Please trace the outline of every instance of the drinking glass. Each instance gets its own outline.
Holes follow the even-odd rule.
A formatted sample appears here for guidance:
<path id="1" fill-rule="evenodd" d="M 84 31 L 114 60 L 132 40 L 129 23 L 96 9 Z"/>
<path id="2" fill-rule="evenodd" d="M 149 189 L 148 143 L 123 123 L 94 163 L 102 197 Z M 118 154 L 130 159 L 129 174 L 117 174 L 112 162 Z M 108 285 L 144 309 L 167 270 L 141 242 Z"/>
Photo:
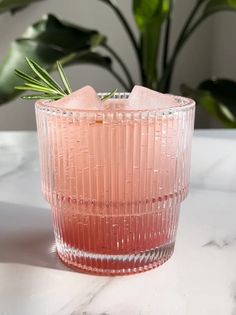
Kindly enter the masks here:
<path id="1" fill-rule="evenodd" d="M 194 101 L 182 97 L 172 96 L 179 106 L 171 108 L 161 108 L 154 110 L 133 110 L 118 106 L 111 106 L 103 110 L 86 110 L 57 108 L 47 101 L 37 101 L 36 112 L 43 195 L 51 205 L 55 238 L 58 255 L 65 264 L 83 272 L 108 275 L 120 275 L 140 272 L 151 269 L 160 265 L 170 258 L 174 250 L 180 205 L 188 193 L 192 136 L 193 130 L 195 105 Z M 128 97 L 129 93 L 118 93 L 113 97 L 119 101 Z"/>

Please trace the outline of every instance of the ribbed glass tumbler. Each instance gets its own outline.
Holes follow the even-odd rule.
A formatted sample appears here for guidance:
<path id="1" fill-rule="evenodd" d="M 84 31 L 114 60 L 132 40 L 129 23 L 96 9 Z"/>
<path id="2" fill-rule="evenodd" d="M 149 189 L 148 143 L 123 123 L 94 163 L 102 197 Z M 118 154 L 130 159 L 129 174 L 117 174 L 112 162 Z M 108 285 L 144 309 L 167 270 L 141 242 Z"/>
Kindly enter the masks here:
<path id="1" fill-rule="evenodd" d="M 180 105 L 171 109 L 148 110 L 126 110 L 118 107 L 104 110 L 65 110 L 54 107 L 48 102 L 36 102 L 36 111 L 43 194 L 52 207 L 54 231 L 58 254 L 65 263 L 81 271 L 98 274 L 119 275 L 140 272 L 156 267 L 165 262 L 173 253 L 179 214 L 180 204 L 187 195 L 189 181 L 191 142 L 193 129 L 195 104 L 192 100 L 173 96 Z M 114 98 L 128 98 L 128 93 L 118 93 Z"/>

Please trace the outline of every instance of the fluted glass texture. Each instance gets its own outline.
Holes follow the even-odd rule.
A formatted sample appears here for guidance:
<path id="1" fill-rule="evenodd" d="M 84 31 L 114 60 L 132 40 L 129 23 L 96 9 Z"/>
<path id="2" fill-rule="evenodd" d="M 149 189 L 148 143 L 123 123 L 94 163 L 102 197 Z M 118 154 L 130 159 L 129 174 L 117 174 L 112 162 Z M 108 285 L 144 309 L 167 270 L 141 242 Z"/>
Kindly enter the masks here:
<path id="1" fill-rule="evenodd" d="M 186 196 L 188 191 L 192 134 L 193 130 L 195 105 L 193 101 L 180 97 L 175 97 L 180 106 L 167 110 L 125 110 L 121 108 L 109 108 L 105 110 L 65 110 L 53 107 L 47 102 L 36 102 L 36 111 L 43 195 L 51 205 L 53 216 L 54 231 L 58 254 L 65 263 L 84 272 L 104 274 L 126 274 L 139 272 L 153 268 L 165 262 L 173 253 L 179 214 L 180 204 Z M 126 98 L 128 93 L 115 94 L 115 98 Z"/>

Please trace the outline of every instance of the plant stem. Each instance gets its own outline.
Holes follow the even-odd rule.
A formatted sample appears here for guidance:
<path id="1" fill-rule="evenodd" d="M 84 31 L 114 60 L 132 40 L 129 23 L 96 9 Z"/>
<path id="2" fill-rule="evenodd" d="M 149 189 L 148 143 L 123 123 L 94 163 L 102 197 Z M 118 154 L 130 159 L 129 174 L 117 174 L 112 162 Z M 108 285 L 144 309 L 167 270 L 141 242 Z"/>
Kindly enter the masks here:
<path id="1" fill-rule="evenodd" d="M 190 35 L 186 37 L 186 33 L 193 19 L 197 13 L 201 6 L 206 0 L 199 0 L 193 8 L 181 31 L 174 48 L 172 55 L 163 75 L 162 80 L 161 78 L 160 88 L 162 92 L 169 92 L 174 68 L 176 59 L 183 45 L 187 39 Z M 200 24 L 196 25 L 194 29 L 199 25 Z"/>
<path id="2" fill-rule="evenodd" d="M 185 35 L 183 39 L 182 44 L 187 40 L 199 25 L 207 18 L 211 15 L 219 11 L 213 11 L 210 13 L 202 15 L 197 21 L 196 19 L 196 21 L 188 30 Z"/>
<path id="3" fill-rule="evenodd" d="M 185 23 L 178 39 L 176 45 L 175 50 L 180 45 L 182 40 L 190 25 L 193 19 L 200 8 L 201 6 L 207 0 L 198 0 L 192 10 L 188 18 Z"/>
<path id="4" fill-rule="evenodd" d="M 121 23 L 126 31 L 134 49 L 138 61 L 140 73 L 140 77 L 142 78 L 142 64 L 141 51 L 137 41 L 129 24 L 125 17 L 119 8 L 109 0 L 105 1 L 103 0 L 101 0 L 110 6 L 114 11 L 118 17 L 120 19 Z"/>
<path id="5" fill-rule="evenodd" d="M 125 64 L 121 58 L 110 46 L 105 43 L 102 46 L 114 57 L 119 64 L 123 70 L 129 82 L 130 90 L 131 90 L 134 85 L 134 82 L 130 73 L 128 69 Z"/>
<path id="6" fill-rule="evenodd" d="M 188 39 L 196 29 L 205 19 L 214 14 L 220 11 L 222 12 L 223 10 L 215 10 L 208 13 L 204 14 L 200 17 L 200 18 L 196 20 L 194 24 L 189 28 L 185 34 L 185 36 L 183 38 L 181 43 L 179 44 L 183 45 Z M 224 10 L 226 11 L 227 11 L 229 10 Z"/>
<path id="7" fill-rule="evenodd" d="M 118 73 L 116 73 L 114 69 L 110 68 L 108 69 L 107 69 L 117 80 L 123 87 L 126 91 L 130 91 L 129 86 L 127 84 Z"/>
<path id="8" fill-rule="evenodd" d="M 171 26 L 172 18 L 171 18 L 173 7 L 173 1 L 170 1 L 170 8 L 168 16 L 166 23 L 166 28 L 165 32 L 164 45 L 163 57 L 162 68 L 163 74 L 167 66 L 168 57 L 169 47 L 169 41 Z"/>

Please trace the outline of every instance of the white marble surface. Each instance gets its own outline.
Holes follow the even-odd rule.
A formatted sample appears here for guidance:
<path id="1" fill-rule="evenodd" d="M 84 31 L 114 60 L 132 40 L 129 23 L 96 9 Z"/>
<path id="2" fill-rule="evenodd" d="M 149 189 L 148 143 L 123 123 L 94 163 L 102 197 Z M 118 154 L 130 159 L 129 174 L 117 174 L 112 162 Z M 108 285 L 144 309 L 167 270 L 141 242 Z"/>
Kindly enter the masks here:
<path id="1" fill-rule="evenodd" d="M 219 131 L 195 131 L 193 146 L 191 189 L 188 199 L 183 203 L 174 256 L 166 263 L 157 269 L 142 274 L 114 278 L 90 276 L 73 272 L 62 265 L 55 254 L 49 207 L 41 197 L 36 137 L 35 133 L 25 132 L 0 132 L 0 309 L 0 315 L 200 315 L 236 315 L 236 131 L 217 130 Z"/>

